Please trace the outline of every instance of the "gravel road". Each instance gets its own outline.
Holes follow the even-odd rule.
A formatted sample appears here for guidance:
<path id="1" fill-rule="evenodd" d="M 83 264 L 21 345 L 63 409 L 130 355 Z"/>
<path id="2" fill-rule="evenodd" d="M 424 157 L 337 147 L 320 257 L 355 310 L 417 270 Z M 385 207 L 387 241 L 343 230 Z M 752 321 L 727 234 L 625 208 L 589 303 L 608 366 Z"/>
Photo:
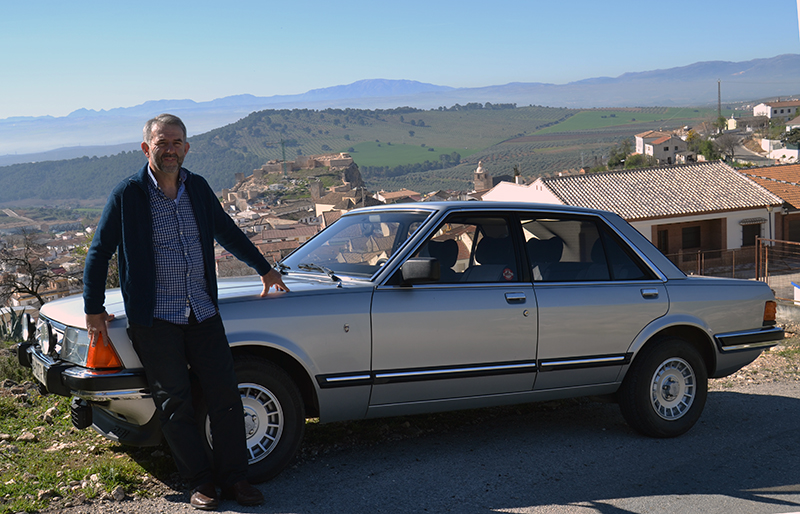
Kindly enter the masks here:
<path id="1" fill-rule="evenodd" d="M 222 503 L 219 512 L 312 513 L 339 514 L 393 512 L 468 513 L 636 513 L 699 512 L 713 514 L 800 512 L 800 382 L 796 373 L 771 374 L 745 370 L 730 379 L 713 381 L 705 411 L 699 423 L 686 436 L 662 441 L 639 436 L 625 424 L 615 404 L 585 400 L 538 405 L 534 408 L 483 410 L 444 419 L 443 429 L 417 430 L 414 417 L 380 441 L 322 445 L 305 451 L 299 461 L 271 482 L 259 485 L 267 500 L 262 507 L 241 507 L 229 500 Z M 192 512 L 186 492 L 168 490 L 163 497 L 116 502 L 98 501 L 60 510 L 68 514 L 135 512 L 139 514 Z M 330 424 L 314 430 L 329 430 Z"/>

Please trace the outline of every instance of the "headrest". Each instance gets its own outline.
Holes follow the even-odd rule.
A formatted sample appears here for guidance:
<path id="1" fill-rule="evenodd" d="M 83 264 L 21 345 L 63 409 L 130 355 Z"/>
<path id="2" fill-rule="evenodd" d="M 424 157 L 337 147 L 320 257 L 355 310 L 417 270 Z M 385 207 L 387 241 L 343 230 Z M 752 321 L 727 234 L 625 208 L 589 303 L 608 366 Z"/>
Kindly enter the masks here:
<path id="1" fill-rule="evenodd" d="M 434 241 L 432 240 L 428 242 L 428 252 L 430 256 L 438 259 L 440 263 L 441 267 L 451 267 L 456 263 L 458 256 L 458 245 L 456 241 L 452 239 L 441 241 Z"/>

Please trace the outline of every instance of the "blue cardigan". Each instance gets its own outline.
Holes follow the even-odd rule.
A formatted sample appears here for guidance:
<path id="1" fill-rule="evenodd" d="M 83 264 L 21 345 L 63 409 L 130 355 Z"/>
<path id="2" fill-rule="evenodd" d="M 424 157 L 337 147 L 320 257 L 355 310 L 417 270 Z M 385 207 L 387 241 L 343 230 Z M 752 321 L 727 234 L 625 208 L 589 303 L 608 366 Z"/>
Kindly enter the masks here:
<path id="1" fill-rule="evenodd" d="M 119 183 L 111 193 L 103 212 L 85 261 L 84 278 L 84 310 L 86 314 L 98 314 L 104 312 L 105 288 L 109 259 L 118 251 L 120 282 L 126 313 L 130 322 L 151 327 L 155 303 L 155 259 L 153 245 L 150 201 L 148 194 L 148 165 L 146 164 L 140 171 Z M 218 298 L 214 252 L 215 239 L 227 250 L 254 269 L 260 275 L 266 274 L 272 268 L 264 257 L 222 208 L 218 199 L 204 178 L 186 170 L 187 176 L 184 184 L 190 199 L 199 230 L 206 278 L 211 298 L 218 307 Z"/>

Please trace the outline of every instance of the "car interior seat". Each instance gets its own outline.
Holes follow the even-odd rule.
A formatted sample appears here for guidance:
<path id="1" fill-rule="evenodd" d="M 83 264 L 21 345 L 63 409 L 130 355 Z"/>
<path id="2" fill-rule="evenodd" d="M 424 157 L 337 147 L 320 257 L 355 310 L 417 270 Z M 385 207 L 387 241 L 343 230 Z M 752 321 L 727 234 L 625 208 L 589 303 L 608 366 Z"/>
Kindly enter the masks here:
<path id="1" fill-rule="evenodd" d="M 474 255 L 476 263 L 465 271 L 461 281 L 466 282 L 503 282 L 517 279 L 513 245 L 510 236 L 501 238 L 483 237 L 478 243 Z M 504 275 L 511 272 L 511 280 Z"/>
<path id="2" fill-rule="evenodd" d="M 427 246 L 428 255 L 437 259 L 440 264 L 440 282 L 447 283 L 458 281 L 458 273 L 452 268 L 456 263 L 458 256 L 458 243 L 452 239 L 441 241 L 428 241 Z"/>

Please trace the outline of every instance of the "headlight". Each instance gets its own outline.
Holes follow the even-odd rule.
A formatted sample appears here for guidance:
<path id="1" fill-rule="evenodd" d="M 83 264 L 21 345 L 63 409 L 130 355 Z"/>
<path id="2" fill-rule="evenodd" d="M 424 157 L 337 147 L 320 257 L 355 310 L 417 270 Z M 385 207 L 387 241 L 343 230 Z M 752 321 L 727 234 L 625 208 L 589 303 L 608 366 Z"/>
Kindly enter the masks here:
<path id="1" fill-rule="evenodd" d="M 22 315 L 21 326 L 21 335 L 24 342 L 31 342 L 31 338 L 35 335 L 35 326 L 32 318 L 29 313 L 25 313 Z"/>
<path id="2" fill-rule="evenodd" d="M 64 360 L 82 366 L 86 365 L 89 346 L 89 339 L 87 330 L 81 330 L 67 326 L 62 344 L 61 357 Z"/>
<path id="3" fill-rule="evenodd" d="M 49 322 L 46 321 L 40 325 L 38 329 L 38 339 L 42 352 L 46 355 L 53 356 L 57 355 L 58 351 L 57 347 L 58 341 L 58 335 L 56 331 Z"/>

